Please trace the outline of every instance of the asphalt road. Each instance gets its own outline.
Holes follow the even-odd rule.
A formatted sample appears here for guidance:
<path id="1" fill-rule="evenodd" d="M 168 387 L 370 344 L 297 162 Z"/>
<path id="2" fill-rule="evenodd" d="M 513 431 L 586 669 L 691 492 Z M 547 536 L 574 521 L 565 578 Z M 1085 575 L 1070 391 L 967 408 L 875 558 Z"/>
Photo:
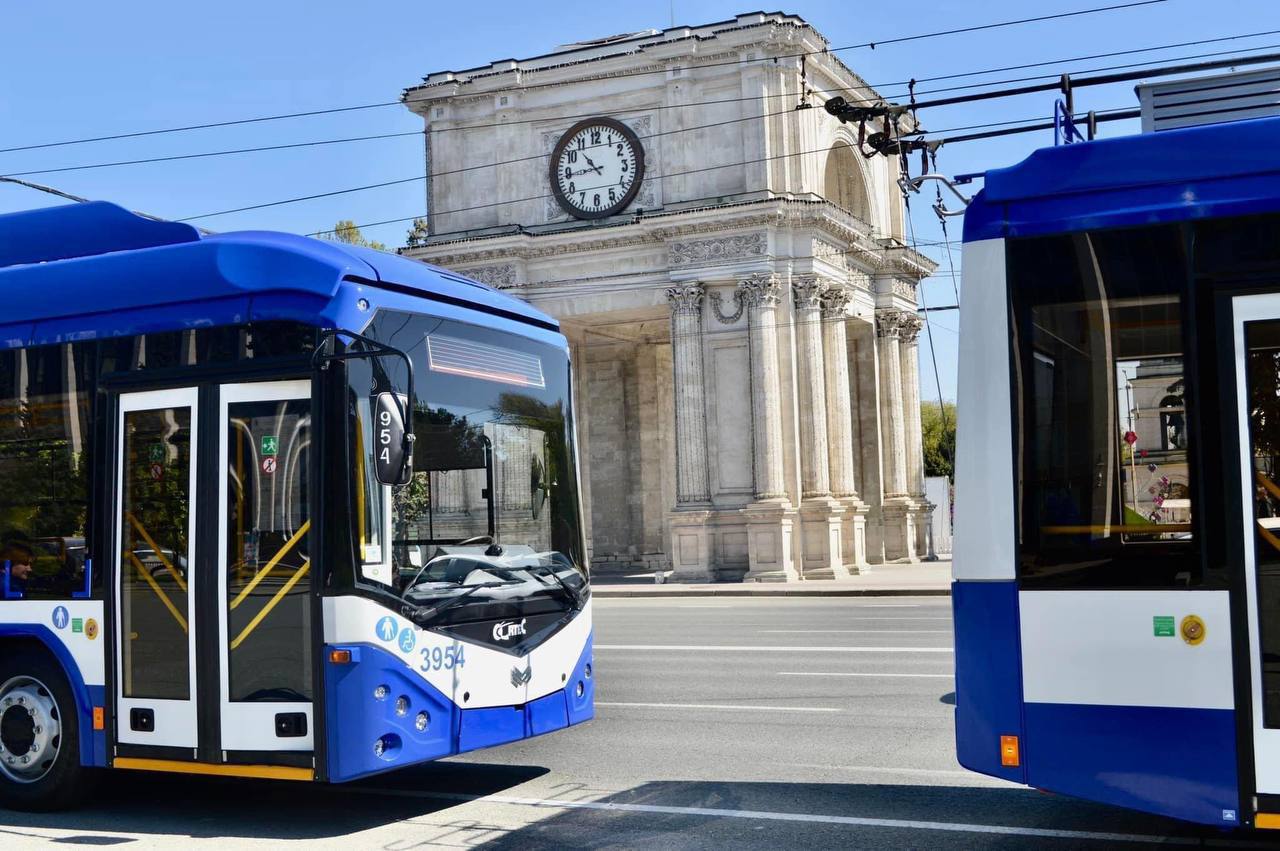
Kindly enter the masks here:
<path id="1" fill-rule="evenodd" d="M 73 813 L 38 815 L 0 812 L 0 848 L 75 844 L 170 848 L 305 847 L 404 851 L 429 847 L 543 848 L 1102 848 L 1151 844 L 1265 847 L 1258 837 L 1230 835 L 1036 792 L 964 772 L 953 760 L 950 602 L 944 598 L 597 599 L 598 718 L 584 727 L 351 785 L 327 787 L 124 773 L 115 774 L 95 804 Z"/>

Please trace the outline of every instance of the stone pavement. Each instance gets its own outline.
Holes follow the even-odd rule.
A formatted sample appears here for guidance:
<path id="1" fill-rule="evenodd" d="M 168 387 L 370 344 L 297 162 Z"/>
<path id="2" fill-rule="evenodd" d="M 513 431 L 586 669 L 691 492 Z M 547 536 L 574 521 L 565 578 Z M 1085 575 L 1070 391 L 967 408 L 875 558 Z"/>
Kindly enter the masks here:
<path id="1" fill-rule="evenodd" d="M 740 583 L 658 584 L 653 573 L 594 573 L 592 577 L 592 594 L 604 598 L 622 597 L 745 596 L 944 596 L 950 594 L 951 574 L 951 561 L 947 559 L 929 563 L 872 566 L 866 573 L 844 580 L 815 580 L 779 583 L 744 582 Z"/>

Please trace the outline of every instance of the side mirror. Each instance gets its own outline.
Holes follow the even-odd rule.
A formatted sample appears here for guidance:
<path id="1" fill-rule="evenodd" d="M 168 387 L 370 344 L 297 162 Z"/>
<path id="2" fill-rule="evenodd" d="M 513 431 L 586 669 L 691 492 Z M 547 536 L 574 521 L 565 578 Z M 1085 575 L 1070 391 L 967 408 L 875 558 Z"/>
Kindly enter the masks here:
<path id="1" fill-rule="evenodd" d="M 405 417 L 408 401 L 406 396 L 389 392 L 382 392 L 375 395 L 373 404 L 376 475 L 379 482 L 385 485 L 403 485 L 408 483 L 412 475 L 412 454 L 414 435 L 406 433 Z"/>

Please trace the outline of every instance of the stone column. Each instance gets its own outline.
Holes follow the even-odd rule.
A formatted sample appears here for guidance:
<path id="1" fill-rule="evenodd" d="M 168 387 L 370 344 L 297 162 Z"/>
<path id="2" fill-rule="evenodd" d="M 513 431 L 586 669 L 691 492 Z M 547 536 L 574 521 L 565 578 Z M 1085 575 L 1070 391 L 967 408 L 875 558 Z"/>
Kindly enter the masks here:
<path id="1" fill-rule="evenodd" d="M 740 281 L 738 288 L 747 306 L 749 325 L 749 340 L 753 425 L 754 481 L 755 495 L 758 500 L 784 500 L 786 496 L 784 483 L 781 415 L 782 411 L 777 338 L 778 309 L 783 286 L 776 276 L 769 274 L 757 274 Z"/>
<path id="2" fill-rule="evenodd" d="M 905 418 L 907 491 L 910 495 L 922 498 L 924 493 L 924 473 L 920 400 L 920 385 L 918 347 L 918 335 L 923 326 L 923 321 L 919 316 L 903 315 L 899 344 L 902 363 L 903 401 Z"/>
<path id="3" fill-rule="evenodd" d="M 898 310 L 882 310 L 877 312 L 876 321 L 880 352 L 881 421 L 884 451 L 884 493 L 887 498 L 905 496 L 907 492 L 906 444 L 900 339 L 903 323 L 903 313 Z"/>
<path id="4" fill-rule="evenodd" d="M 828 422 L 821 311 L 821 297 L 826 288 L 815 275 L 793 279 L 792 292 L 795 304 L 796 349 L 799 390 L 799 426 L 802 498 L 821 497 L 831 495 L 829 463 Z"/>
<path id="5" fill-rule="evenodd" d="M 692 283 L 668 288 L 667 298 L 672 310 L 672 327 L 673 367 L 675 386 L 677 477 L 677 504 L 705 504 L 709 502 L 705 393 L 702 344 L 702 307 L 705 291 L 701 284 Z"/>
<path id="6" fill-rule="evenodd" d="M 777 326 L 781 319 L 779 307 L 783 291 L 783 284 L 773 274 L 756 274 L 740 282 L 738 287 L 748 312 L 753 431 L 754 503 L 740 511 L 747 523 L 749 571 L 745 579 L 753 581 L 787 581 L 799 578 L 792 556 L 792 539 L 795 510 L 788 501 L 784 481 L 781 384 L 777 340 Z"/>
<path id="7" fill-rule="evenodd" d="M 848 358 L 848 347 L 845 324 L 847 306 L 852 295 L 844 288 L 831 288 L 824 293 L 822 299 L 823 339 L 827 410 L 827 433 L 830 450 L 829 459 L 831 490 L 835 497 L 857 497 L 857 468 L 852 436 L 852 406 Z"/>
<path id="8" fill-rule="evenodd" d="M 914 550 L 919 557 L 928 554 L 928 537 L 933 507 L 926 499 L 920 400 L 919 350 L 918 337 L 924 323 L 920 316 L 906 315 L 904 319 L 900 342 L 903 363 L 904 403 L 906 426 L 907 475 L 908 492 L 915 506 L 914 531 Z"/>
<path id="9" fill-rule="evenodd" d="M 915 516 L 912 503 L 907 494 L 907 439 L 903 393 L 903 381 L 901 351 L 901 336 L 905 320 L 912 315 L 896 309 L 877 310 L 876 322 L 879 350 L 882 448 L 883 452 L 883 482 L 884 500 L 882 509 L 885 561 L 915 562 Z"/>
<path id="10" fill-rule="evenodd" d="M 858 496 L 858 453 L 854 445 L 853 418 L 855 414 L 851 389 L 848 342 L 846 328 L 847 308 L 853 294 L 843 287 L 831 287 L 822 294 L 824 364 L 825 369 L 830 478 L 833 496 L 843 502 L 846 510 L 842 535 L 842 559 L 845 570 L 852 574 L 866 570 L 866 526 L 868 507 Z"/>
<path id="11" fill-rule="evenodd" d="M 715 579 L 708 526 L 710 499 L 703 354 L 702 311 L 705 289 L 697 282 L 673 286 L 667 290 L 667 298 L 672 310 L 671 332 L 676 436 L 676 504 L 668 523 L 671 542 L 672 582 L 705 582 Z"/>

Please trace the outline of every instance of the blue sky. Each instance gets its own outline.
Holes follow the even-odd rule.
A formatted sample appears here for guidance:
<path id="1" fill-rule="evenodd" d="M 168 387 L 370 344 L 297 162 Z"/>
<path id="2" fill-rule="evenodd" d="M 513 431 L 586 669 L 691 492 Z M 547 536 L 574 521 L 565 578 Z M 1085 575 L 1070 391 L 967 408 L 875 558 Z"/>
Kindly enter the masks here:
<path id="1" fill-rule="evenodd" d="M 391 100 L 430 71 L 471 67 L 496 59 L 536 55 L 565 42 L 646 28 L 722 20 L 753 9 L 740 3 L 683 0 L 633 3 L 565 2 L 296 2 L 224 0 L 215 4 L 136 2 L 111 4 L 66 0 L 56 4 L 8 4 L 0 77 L 0 147 Z M 71 192 L 174 218 L 422 174 L 422 139 L 411 135 L 374 141 L 29 177 Z M 1159 5 L 950 37 L 841 52 L 843 60 L 873 84 L 1276 29 L 1280 20 L 1267 0 L 1170 0 Z M 354 112 L 0 155 L 0 173 L 421 129 L 421 121 L 398 105 Z M 1107 0 L 1002 0 L 889 4 L 797 0 L 782 8 L 814 24 L 835 46 L 1110 4 Z M 361 223 L 422 213 L 423 185 L 414 183 L 198 221 L 215 230 L 266 228 L 302 232 L 321 230 L 346 217 Z M 1053 140 L 1048 132 L 944 147 L 939 156 L 940 170 L 956 175 L 1010 164 Z M 1039 94 L 922 112 L 924 125 L 937 129 L 1051 115 L 1052 96 Z M 1280 48 L 1280 34 L 1215 45 L 1182 48 L 1118 59 L 1069 62 L 992 78 L 1073 71 L 1238 48 Z M 953 310 L 931 318 L 942 395 L 954 399 L 957 314 Z M 1078 92 L 1078 109 L 1105 109 L 1137 105 L 1130 83 Z M 923 288 L 929 305 L 956 302 L 947 254 L 931 246 L 942 273 Z M 0 184 L 0 213 L 46 205 L 52 198 Z M 939 240 L 942 234 L 925 198 L 915 205 L 915 233 L 921 242 Z M 922 334 L 922 397 L 937 398 L 929 340 Z M 367 233 L 392 245 L 403 244 L 404 225 L 389 225 Z M 1104 136 L 1136 132 L 1136 121 L 1103 125 Z"/>

